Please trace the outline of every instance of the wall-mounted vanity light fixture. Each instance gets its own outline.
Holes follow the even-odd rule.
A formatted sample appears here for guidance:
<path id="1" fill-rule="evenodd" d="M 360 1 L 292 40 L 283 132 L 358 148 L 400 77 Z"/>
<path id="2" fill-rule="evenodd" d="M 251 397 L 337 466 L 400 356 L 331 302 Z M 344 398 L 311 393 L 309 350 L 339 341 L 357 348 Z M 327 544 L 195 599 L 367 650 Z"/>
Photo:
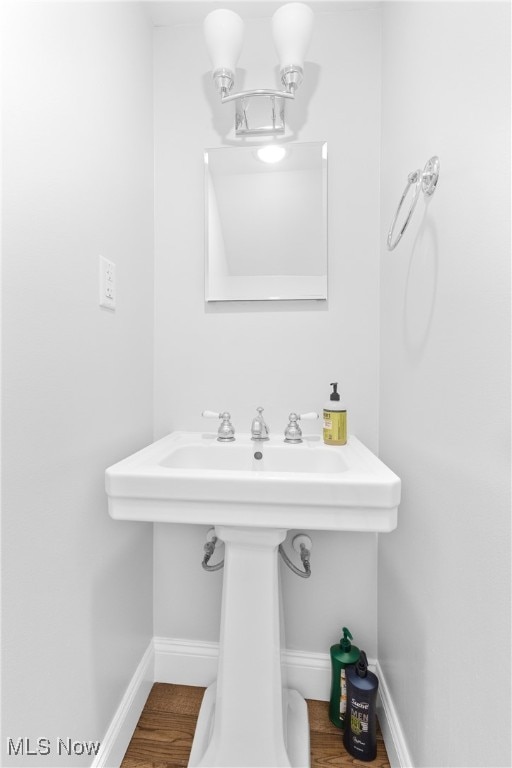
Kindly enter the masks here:
<path id="1" fill-rule="evenodd" d="M 311 38 L 314 14 L 307 4 L 292 1 L 278 9 L 272 17 L 272 28 L 275 46 L 279 57 L 281 80 L 285 90 L 257 89 L 231 94 L 236 64 L 242 48 L 244 24 L 240 16 L 231 10 L 219 9 L 213 11 L 205 18 L 203 26 L 207 47 L 212 64 L 212 74 L 222 102 L 236 101 L 235 130 L 237 135 L 258 134 L 283 134 L 285 129 L 285 99 L 293 99 L 303 79 L 304 58 Z"/>

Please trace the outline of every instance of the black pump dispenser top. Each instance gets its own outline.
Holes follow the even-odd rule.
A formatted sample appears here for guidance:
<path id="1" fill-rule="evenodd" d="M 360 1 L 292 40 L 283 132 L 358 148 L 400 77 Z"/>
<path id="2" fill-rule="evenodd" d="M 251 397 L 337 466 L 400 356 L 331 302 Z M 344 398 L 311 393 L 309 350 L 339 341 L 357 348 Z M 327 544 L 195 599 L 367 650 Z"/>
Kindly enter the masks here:
<path id="1" fill-rule="evenodd" d="M 333 391 L 330 395 L 330 400 L 333 401 L 338 401 L 340 400 L 340 396 L 338 392 L 337 393 L 338 382 L 336 382 L 329 385 L 333 387 Z"/>
<path id="2" fill-rule="evenodd" d="M 368 667 L 368 660 L 365 651 L 361 651 L 355 669 L 356 672 L 359 677 L 363 678 L 367 677 Z"/>

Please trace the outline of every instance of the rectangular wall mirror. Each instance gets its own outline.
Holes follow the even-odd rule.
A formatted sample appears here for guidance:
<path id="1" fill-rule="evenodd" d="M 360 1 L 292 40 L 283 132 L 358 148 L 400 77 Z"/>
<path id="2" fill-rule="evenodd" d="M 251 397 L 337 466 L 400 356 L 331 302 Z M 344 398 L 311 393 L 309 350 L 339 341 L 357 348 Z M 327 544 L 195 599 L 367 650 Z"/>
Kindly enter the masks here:
<path id="1" fill-rule="evenodd" d="M 244 300 L 327 300 L 327 144 L 322 142 L 206 149 L 204 153 L 205 171 L 205 216 L 206 234 L 205 295 L 206 302 Z M 276 159 L 279 151 L 283 155 Z"/>

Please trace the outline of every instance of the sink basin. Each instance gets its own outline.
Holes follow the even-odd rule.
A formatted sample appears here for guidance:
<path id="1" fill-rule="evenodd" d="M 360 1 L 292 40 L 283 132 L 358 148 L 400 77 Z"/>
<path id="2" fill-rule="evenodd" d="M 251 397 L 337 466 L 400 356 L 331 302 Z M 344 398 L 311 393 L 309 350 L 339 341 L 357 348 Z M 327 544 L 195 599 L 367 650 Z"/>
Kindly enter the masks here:
<path id="1" fill-rule="evenodd" d="M 177 447 L 161 461 L 161 466 L 180 469 L 246 472 L 250 473 L 257 472 L 287 473 L 291 472 L 324 473 L 339 473 L 347 470 L 348 466 L 339 452 L 333 452 L 329 447 L 316 445 L 314 450 L 306 443 L 294 445 L 288 445 L 284 443 L 276 444 L 267 442 L 260 445 L 251 440 L 248 446 L 247 439 L 242 443 L 222 443 L 210 440 L 204 440 L 194 445 L 185 445 Z"/>
<path id="2" fill-rule="evenodd" d="M 400 499 L 400 479 L 353 435 L 345 446 L 325 446 L 318 436 L 305 437 L 302 444 L 285 444 L 281 436 L 271 436 L 270 440 L 260 443 L 251 440 L 248 434 L 237 435 L 235 442 L 222 443 L 216 440 L 216 433 L 184 432 L 176 431 L 109 468 L 106 472 L 106 489 L 109 499 L 109 514 L 116 519 L 289 529 L 302 527 L 321 530 L 370 531 L 392 531 L 397 525 L 397 509 Z"/>

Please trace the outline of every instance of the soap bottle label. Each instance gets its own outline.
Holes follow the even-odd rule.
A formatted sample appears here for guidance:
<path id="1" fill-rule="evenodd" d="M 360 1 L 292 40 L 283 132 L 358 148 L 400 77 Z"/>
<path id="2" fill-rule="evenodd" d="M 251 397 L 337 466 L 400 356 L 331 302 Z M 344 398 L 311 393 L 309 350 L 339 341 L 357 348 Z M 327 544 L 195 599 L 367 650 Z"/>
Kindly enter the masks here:
<path id="1" fill-rule="evenodd" d="M 361 735 L 363 733 L 368 733 L 369 729 L 369 717 L 368 713 L 364 713 L 353 710 L 351 712 L 351 720 L 350 727 L 353 734 L 357 736 Z"/>
<path id="2" fill-rule="evenodd" d="M 342 716 L 345 714 L 347 706 L 346 676 L 345 668 L 342 668 L 340 674 L 340 715 Z"/>
<path id="3" fill-rule="evenodd" d="M 345 445 L 347 441 L 347 414 L 346 410 L 340 411 L 332 411 L 324 410 L 324 416 L 323 439 L 326 444 L 339 445 Z"/>

